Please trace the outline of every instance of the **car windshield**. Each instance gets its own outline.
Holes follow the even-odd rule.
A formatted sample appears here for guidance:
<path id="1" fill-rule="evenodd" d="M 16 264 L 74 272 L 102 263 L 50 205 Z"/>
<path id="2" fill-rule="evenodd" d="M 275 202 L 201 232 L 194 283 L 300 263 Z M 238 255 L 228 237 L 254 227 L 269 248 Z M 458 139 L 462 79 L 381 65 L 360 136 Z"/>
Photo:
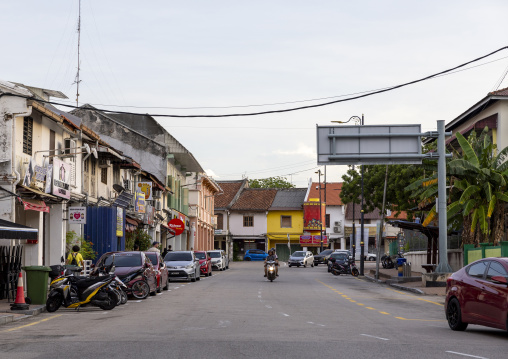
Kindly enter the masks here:
<path id="1" fill-rule="evenodd" d="M 155 252 L 149 252 L 144 254 L 149 258 L 153 265 L 157 265 L 157 253 Z"/>
<path id="2" fill-rule="evenodd" d="M 336 259 L 343 260 L 347 259 L 347 254 L 345 253 L 336 253 L 331 256 Z"/>
<path id="3" fill-rule="evenodd" d="M 113 256 L 114 258 L 114 263 L 115 267 L 133 267 L 140 266 L 142 265 L 141 256 L 139 253 L 127 253 L 123 254 L 117 254 L 108 256 L 104 262 L 104 266 L 110 265 L 113 261 Z"/>
<path id="4" fill-rule="evenodd" d="M 206 259 L 206 253 L 202 252 L 196 252 L 194 253 L 196 258 L 201 259 Z"/>
<path id="5" fill-rule="evenodd" d="M 303 257 L 305 256 L 305 252 L 301 251 L 296 251 L 298 252 L 294 252 L 292 256 L 295 257 Z"/>
<path id="6" fill-rule="evenodd" d="M 192 260 L 192 256 L 191 253 L 184 253 L 174 252 L 170 252 L 165 256 L 164 261 L 190 261 Z"/>
<path id="7" fill-rule="evenodd" d="M 332 250 L 326 250 L 320 253 L 319 254 L 319 255 L 323 255 L 324 256 L 328 255 L 334 251 Z"/>
<path id="8" fill-rule="evenodd" d="M 219 252 L 209 252 L 210 257 L 213 258 L 219 258 L 221 257 L 221 253 Z"/>

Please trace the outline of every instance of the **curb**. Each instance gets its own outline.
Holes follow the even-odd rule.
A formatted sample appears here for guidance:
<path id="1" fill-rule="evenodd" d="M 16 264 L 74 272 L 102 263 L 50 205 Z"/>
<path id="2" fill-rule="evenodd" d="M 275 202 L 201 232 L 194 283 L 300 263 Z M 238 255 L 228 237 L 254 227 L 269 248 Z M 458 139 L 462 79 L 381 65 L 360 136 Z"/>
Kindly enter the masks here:
<path id="1" fill-rule="evenodd" d="M 37 315 L 47 311 L 45 305 L 32 305 L 33 309 L 15 311 L 7 310 L 0 312 L 0 325 L 2 325 L 13 322 L 17 321 Z"/>
<path id="2" fill-rule="evenodd" d="M 394 287 L 398 289 L 407 291 L 422 295 L 425 295 L 425 292 L 417 288 L 409 287 L 404 286 L 399 284 L 391 283 L 380 280 L 376 280 L 375 278 L 365 275 L 364 276 L 365 278 L 370 281 L 379 283 L 386 284 L 390 286 Z"/>

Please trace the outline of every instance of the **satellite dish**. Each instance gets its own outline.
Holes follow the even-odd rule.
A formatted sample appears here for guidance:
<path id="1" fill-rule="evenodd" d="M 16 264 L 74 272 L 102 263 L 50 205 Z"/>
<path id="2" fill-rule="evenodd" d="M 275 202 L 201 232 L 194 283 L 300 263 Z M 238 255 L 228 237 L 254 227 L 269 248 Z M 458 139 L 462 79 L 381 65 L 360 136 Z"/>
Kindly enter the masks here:
<path id="1" fill-rule="evenodd" d="M 125 188 L 118 184 L 114 184 L 113 187 L 113 188 L 117 193 L 121 193 L 121 192 L 125 191 Z"/>

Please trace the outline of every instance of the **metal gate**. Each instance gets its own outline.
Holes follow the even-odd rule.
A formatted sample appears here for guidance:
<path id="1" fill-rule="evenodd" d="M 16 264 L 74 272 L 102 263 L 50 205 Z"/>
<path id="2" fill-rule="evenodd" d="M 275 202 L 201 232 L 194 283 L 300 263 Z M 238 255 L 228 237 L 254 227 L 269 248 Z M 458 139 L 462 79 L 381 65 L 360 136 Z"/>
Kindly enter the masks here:
<path id="1" fill-rule="evenodd" d="M 300 244 L 291 244 L 291 252 L 289 249 L 287 245 L 288 244 L 276 244 L 276 248 L 275 246 L 276 251 L 279 261 L 282 261 L 287 262 L 291 253 L 302 250 L 302 248 Z"/>
<path id="2" fill-rule="evenodd" d="M 8 299 L 9 302 L 16 299 L 16 292 L 19 274 L 21 270 L 21 264 L 23 248 L 20 244 L 15 246 L 0 246 L 0 299 Z"/>

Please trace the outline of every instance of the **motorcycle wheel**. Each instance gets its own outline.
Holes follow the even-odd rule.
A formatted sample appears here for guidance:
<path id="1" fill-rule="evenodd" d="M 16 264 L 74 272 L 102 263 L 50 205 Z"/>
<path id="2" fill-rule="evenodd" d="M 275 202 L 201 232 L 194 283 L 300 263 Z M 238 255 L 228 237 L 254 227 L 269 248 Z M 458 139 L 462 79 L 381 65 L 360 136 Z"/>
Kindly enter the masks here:
<path id="1" fill-rule="evenodd" d="M 133 284 L 131 288 L 132 292 L 132 295 L 137 299 L 145 299 L 148 297 L 150 290 L 148 283 L 147 283 L 143 280 L 139 280 Z"/>
<path id="2" fill-rule="evenodd" d="M 116 306 L 119 301 L 117 294 L 113 291 L 111 291 L 107 293 L 108 295 L 108 304 L 100 305 L 99 307 L 104 310 L 110 310 L 116 307 Z"/>
<path id="3" fill-rule="evenodd" d="M 356 277 L 359 276 L 359 272 L 357 268 L 352 268 L 352 272 L 351 270 L 352 275 Z"/>
<path id="4" fill-rule="evenodd" d="M 122 304 L 126 304 L 128 300 L 128 297 L 126 292 L 122 289 L 120 289 L 121 303 Z"/>
<path id="5" fill-rule="evenodd" d="M 54 295 L 49 297 L 46 302 L 46 308 L 47 312 L 54 312 L 59 309 L 60 305 L 61 307 L 62 301 L 63 299 L 61 294 L 57 294 L 59 295 Z"/>

